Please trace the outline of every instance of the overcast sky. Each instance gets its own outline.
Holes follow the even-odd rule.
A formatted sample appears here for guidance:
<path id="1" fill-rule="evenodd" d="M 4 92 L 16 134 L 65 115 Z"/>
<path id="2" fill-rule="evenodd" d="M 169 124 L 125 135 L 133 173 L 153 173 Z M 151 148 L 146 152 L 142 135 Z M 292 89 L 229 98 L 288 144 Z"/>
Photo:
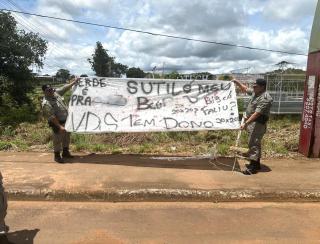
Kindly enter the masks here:
<path id="1" fill-rule="evenodd" d="M 299 53 L 307 53 L 311 28 L 317 0 L 192 0 L 186 1 L 168 0 L 42 0 L 0 0 L 0 7 L 52 16 L 140 30 L 171 35 L 263 48 L 280 50 Z M 296 68 L 305 68 L 307 57 L 265 52 L 168 38 L 112 29 L 97 27 L 18 14 L 13 14 L 19 23 L 19 27 L 29 31 L 38 32 L 49 42 L 49 46 L 42 74 L 55 74 L 59 68 L 65 68 L 78 75 L 83 74 L 94 75 L 87 60 L 92 55 L 97 41 L 100 41 L 112 56 L 116 57 L 116 61 L 131 67 L 138 67 L 149 72 L 155 65 L 160 70 L 164 64 L 166 72 L 176 70 L 182 73 L 208 71 L 214 73 L 224 73 L 232 70 L 250 67 L 252 72 L 262 72 L 271 70 L 276 68 L 275 64 L 283 60 L 295 63 Z"/>

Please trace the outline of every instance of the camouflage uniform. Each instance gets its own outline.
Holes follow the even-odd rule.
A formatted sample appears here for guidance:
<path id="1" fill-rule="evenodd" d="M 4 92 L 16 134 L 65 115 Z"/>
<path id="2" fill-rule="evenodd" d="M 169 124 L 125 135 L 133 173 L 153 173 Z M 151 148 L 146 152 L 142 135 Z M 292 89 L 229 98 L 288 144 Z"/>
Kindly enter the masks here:
<path id="1" fill-rule="evenodd" d="M 272 104 L 273 100 L 271 96 L 270 96 L 268 92 L 264 92 L 259 95 L 254 95 L 253 90 L 250 89 L 246 92 L 250 95 L 253 95 L 250 100 L 247 107 L 246 112 L 246 117 L 249 118 L 255 111 L 261 114 L 255 121 L 250 123 L 247 127 L 248 137 L 248 145 L 249 149 L 248 156 L 250 160 L 259 161 L 261 157 L 261 142 L 264 135 L 266 131 L 266 124 L 270 115 L 270 111 Z"/>
<path id="2" fill-rule="evenodd" d="M 45 117 L 47 117 L 48 121 L 55 117 L 59 120 L 59 123 L 63 126 L 64 126 L 68 115 L 68 109 L 65 103 L 64 102 L 64 98 L 62 97 L 68 89 L 67 85 L 64 86 L 56 90 L 53 97 L 47 96 L 44 97 L 42 104 L 42 106 Z M 56 129 L 52 125 L 53 131 L 53 142 L 54 152 L 59 152 L 61 151 L 61 147 L 64 148 L 68 148 L 70 143 L 70 133 L 66 132 L 67 131 L 61 132 L 56 128 Z"/>
<path id="3" fill-rule="evenodd" d="M 3 233 L 7 231 L 7 229 L 5 223 L 5 219 L 7 212 L 7 200 L 6 193 L 5 193 L 2 181 L 2 176 L 0 171 L 0 233 Z"/>

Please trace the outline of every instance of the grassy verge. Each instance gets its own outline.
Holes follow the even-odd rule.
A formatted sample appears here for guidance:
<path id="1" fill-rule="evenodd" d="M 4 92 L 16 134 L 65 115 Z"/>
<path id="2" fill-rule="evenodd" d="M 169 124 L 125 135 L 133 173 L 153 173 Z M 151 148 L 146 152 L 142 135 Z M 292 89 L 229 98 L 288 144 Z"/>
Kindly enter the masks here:
<path id="1" fill-rule="evenodd" d="M 147 133 L 127 133 L 89 134 L 72 134 L 72 140 L 71 149 L 74 151 L 108 153 L 135 153 L 173 155 L 203 155 L 215 153 L 224 156 L 230 154 L 229 147 L 234 146 L 238 131 L 200 131 L 198 132 L 169 132 Z M 17 127 L 7 126 L 0 127 L 0 150 L 31 151 L 52 151 L 51 131 L 44 120 L 36 122 L 20 123 Z M 298 147 L 300 120 L 300 116 L 278 116 L 271 118 L 268 127 L 268 131 L 263 140 L 263 147 L 264 157 L 290 157 L 296 154 Z M 246 147 L 247 139 L 246 133 L 242 133 L 241 142 L 238 146 Z"/>

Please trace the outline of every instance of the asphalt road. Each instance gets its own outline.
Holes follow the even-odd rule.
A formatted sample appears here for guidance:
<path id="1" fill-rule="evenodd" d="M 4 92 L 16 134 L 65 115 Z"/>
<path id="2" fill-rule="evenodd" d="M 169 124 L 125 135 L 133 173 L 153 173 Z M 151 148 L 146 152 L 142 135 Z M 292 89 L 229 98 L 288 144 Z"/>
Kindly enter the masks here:
<path id="1" fill-rule="evenodd" d="M 61 202 L 36 202 L 10 201 L 7 222 L 12 229 L 8 235 L 10 243 L 43 244 L 57 243 L 62 244 L 127 243 L 249 243 L 320 243 L 320 203 L 183 203 L 115 203 Z"/>

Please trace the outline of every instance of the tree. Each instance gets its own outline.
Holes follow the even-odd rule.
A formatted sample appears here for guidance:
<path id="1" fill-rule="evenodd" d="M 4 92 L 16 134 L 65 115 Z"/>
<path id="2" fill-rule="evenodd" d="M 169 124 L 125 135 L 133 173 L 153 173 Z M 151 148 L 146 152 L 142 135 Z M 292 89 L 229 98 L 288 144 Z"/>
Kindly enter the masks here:
<path id="1" fill-rule="evenodd" d="M 92 55 L 92 59 L 88 59 L 89 63 L 90 63 L 93 71 L 95 71 L 95 72 L 97 76 L 110 77 L 120 77 L 121 74 L 125 74 L 127 69 L 127 66 L 120 63 L 116 63 L 114 57 L 109 56 L 106 49 L 102 46 L 101 42 L 97 42 L 94 54 Z"/>
<path id="2" fill-rule="evenodd" d="M 70 77 L 70 71 L 66 69 L 59 69 L 56 74 L 56 78 L 59 79 L 63 80 L 64 81 L 68 80 Z"/>
<path id="3" fill-rule="evenodd" d="M 266 72 L 266 74 L 272 75 L 273 74 L 306 74 L 306 71 L 302 69 L 292 68 L 288 68 L 285 70 L 281 69 L 277 69 L 270 72 Z"/>
<path id="4" fill-rule="evenodd" d="M 132 67 L 128 69 L 126 73 L 127 78 L 144 78 L 145 76 L 145 75 L 144 71 L 139 68 Z"/>
<path id="5" fill-rule="evenodd" d="M 209 72 L 201 72 L 194 74 L 197 76 L 195 77 L 199 77 L 196 79 L 201 79 L 214 80 L 216 77 L 212 74 Z"/>
<path id="6" fill-rule="evenodd" d="M 276 64 L 276 67 L 277 65 L 282 72 L 283 72 L 287 69 L 288 65 L 293 64 L 293 63 L 285 61 L 282 61 Z"/>
<path id="7" fill-rule="evenodd" d="M 0 107 L 3 103 L 3 99 L 4 95 L 8 93 L 8 90 L 9 84 L 11 85 L 8 80 L 5 76 L 1 76 L 0 74 L 0 95 L 1 93 L 0 98 Z"/>
<path id="8" fill-rule="evenodd" d="M 172 72 L 166 75 L 165 74 L 165 78 L 170 79 L 176 79 L 180 78 L 180 74 L 176 71 L 172 71 Z"/>
<path id="9" fill-rule="evenodd" d="M 230 75 L 224 74 L 226 75 L 222 75 L 218 77 L 218 80 L 223 80 L 228 81 L 232 80 L 232 76 Z"/>
<path id="10" fill-rule="evenodd" d="M 32 64 L 42 69 L 43 63 L 43 59 L 47 49 L 47 42 L 38 36 L 40 35 L 31 32 L 27 33 L 23 30 L 17 30 L 17 23 L 10 13 L 6 13 L 0 10 L 0 75 L 4 76 L 10 81 L 5 84 L 8 93 L 14 101 L 19 105 L 29 101 L 27 94 L 29 92 L 33 89 L 32 79 L 33 75 L 29 68 Z"/>

